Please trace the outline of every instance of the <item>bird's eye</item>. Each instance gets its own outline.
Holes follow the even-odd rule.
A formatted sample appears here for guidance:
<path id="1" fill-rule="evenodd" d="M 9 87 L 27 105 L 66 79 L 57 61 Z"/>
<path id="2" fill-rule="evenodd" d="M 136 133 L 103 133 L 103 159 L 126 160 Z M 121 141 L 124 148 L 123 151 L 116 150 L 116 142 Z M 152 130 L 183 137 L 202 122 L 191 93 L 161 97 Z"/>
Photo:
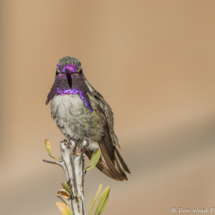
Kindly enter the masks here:
<path id="1" fill-rule="evenodd" d="M 60 73 L 57 69 L 56 71 L 56 75 L 57 77 Z"/>

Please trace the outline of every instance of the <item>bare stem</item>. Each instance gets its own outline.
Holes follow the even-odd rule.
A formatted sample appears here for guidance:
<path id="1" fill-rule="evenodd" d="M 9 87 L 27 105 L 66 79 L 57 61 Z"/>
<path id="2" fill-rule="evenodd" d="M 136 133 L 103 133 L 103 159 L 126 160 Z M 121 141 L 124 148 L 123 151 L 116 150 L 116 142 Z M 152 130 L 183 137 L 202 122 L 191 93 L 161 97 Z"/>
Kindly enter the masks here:
<path id="1" fill-rule="evenodd" d="M 44 160 L 43 161 L 48 163 L 60 165 L 63 169 L 65 173 L 67 181 L 67 183 L 69 186 L 71 190 L 73 198 L 67 203 L 70 207 L 73 213 L 73 215 L 86 215 L 85 203 L 84 196 L 84 180 L 85 170 L 84 159 L 85 161 L 84 155 L 85 147 L 87 143 L 88 142 L 84 141 L 80 144 L 76 145 L 76 143 L 72 140 L 68 141 L 70 142 L 65 141 L 61 142 L 60 146 L 61 154 L 61 160 L 57 162 L 55 162 Z"/>
<path id="2" fill-rule="evenodd" d="M 54 164 L 55 164 L 59 165 L 58 162 L 49 161 L 44 159 L 43 158 L 43 162 Z"/>

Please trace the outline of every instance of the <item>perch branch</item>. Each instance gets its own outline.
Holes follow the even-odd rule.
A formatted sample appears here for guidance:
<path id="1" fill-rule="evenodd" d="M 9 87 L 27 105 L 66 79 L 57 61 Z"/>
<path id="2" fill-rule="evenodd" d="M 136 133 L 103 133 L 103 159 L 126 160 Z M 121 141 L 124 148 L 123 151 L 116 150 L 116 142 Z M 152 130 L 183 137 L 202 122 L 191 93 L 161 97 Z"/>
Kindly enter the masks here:
<path id="1" fill-rule="evenodd" d="M 61 158 L 58 162 L 54 162 L 45 160 L 42 160 L 47 163 L 56 164 L 62 167 L 65 173 L 67 181 L 67 183 L 71 191 L 70 201 L 66 200 L 65 201 L 69 206 L 71 209 L 73 213 L 73 215 L 86 215 L 85 203 L 84 196 L 84 178 L 85 172 L 84 161 L 85 157 L 84 152 L 87 145 L 87 141 L 83 141 L 81 144 L 77 144 L 72 140 L 69 141 L 63 140 L 60 145 L 61 154 Z M 58 196 L 58 197 L 62 199 L 62 197 Z"/>

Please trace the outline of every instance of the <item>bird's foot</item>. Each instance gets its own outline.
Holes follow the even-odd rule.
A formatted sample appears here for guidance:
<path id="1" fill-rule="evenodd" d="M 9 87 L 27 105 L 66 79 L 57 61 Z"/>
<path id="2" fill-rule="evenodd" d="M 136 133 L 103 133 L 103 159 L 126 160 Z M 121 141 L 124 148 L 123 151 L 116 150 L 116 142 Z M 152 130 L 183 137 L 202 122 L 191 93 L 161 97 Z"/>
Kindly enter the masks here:
<path id="1" fill-rule="evenodd" d="M 69 142 L 70 142 L 74 141 L 76 144 L 77 140 L 75 138 L 71 137 L 70 139 L 69 137 Z"/>
<path id="2" fill-rule="evenodd" d="M 71 146 L 72 142 L 76 144 L 75 145 L 72 152 L 74 157 L 75 153 L 76 155 L 76 151 L 78 144 L 78 140 L 73 138 L 71 138 L 70 137 L 69 142 Z"/>
<path id="3" fill-rule="evenodd" d="M 85 139 L 83 142 L 82 147 L 80 152 L 81 152 L 82 155 L 84 153 L 87 146 L 89 146 L 89 141 Z"/>

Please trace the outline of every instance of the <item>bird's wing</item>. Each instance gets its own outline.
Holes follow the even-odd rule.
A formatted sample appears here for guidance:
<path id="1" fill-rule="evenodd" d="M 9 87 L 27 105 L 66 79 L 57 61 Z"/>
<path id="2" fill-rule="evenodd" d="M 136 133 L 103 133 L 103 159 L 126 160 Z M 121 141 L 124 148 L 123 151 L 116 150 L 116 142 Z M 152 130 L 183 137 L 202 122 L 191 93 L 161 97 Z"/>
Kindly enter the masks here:
<path id="1" fill-rule="evenodd" d="M 109 128 L 109 133 L 111 137 L 112 141 L 113 144 L 118 146 L 120 149 L 120 146 L 118 142 L 118 139 L 114 131 L 114 118 L 113 113 L 110 107 L 106 101 L 104 100 L 103 96 L 92 87 L 89 83 L 85 77 L 85 82 L 89 90 L 91 95 L 89 95 L 91 101 L 93 100 L 94 103 L 96 103 L 97 108 L 101 110 L 104 114 L 107 122 L 107 124 Z"/>
<path id="2" fill-rule="evenodd" d="M 104 128 L 104 132 L 100 140 L 98 141 L 102 156 L 98 163 L 96 165 L 98 169 L 111 178 L 120 181 L 127 180 L 127 177 L 125 171 L 130 174 L 130 172 L 125 162 L 119 152 L 116 146 L 119 146 L 117 137 L 116 136 L 114 132 L 114 122 L 113 113 L 110 107 L 104 99 L 101 94 L 98 93 L 89 83 L 85 77 L 85 82 L 88 87 L 90 93 L 88 95 L 92 106 L 94 110 L 99 116 L 102 121 L 103 126 Z M 91 156 L 92 152 L 88 151 L 87 150 L 86 154 L 91 160 Z"/>
<path id="3" fill-rule="evenodd" d="M 97 108 L 93 105 L 97 105 L 93 102 L 92 101 L 92 105 L 96 113 L 100 118 L 102 121 L 103 126 L 104 130 L 103 134 L 101 138 L 98 142 L 99 146 L 101 150 L 101 157 L 99 161 L 96 165 L 98 169 L 111 178 L 115 180 L 124 181 L 122 180 L 127 180 L 127 177 L 125 171 L 129 173 L 131 173 L 130 172 L 127 166 L 119 152 L 116 146 L 113 144 L 112 139 L 110 135 L 108 123 L 106 119 L 105 115 L 102 109 Z M 91 158 L 92 152 L 87 150 L 86 154 L 89 158 L 90 160 Z"/>

